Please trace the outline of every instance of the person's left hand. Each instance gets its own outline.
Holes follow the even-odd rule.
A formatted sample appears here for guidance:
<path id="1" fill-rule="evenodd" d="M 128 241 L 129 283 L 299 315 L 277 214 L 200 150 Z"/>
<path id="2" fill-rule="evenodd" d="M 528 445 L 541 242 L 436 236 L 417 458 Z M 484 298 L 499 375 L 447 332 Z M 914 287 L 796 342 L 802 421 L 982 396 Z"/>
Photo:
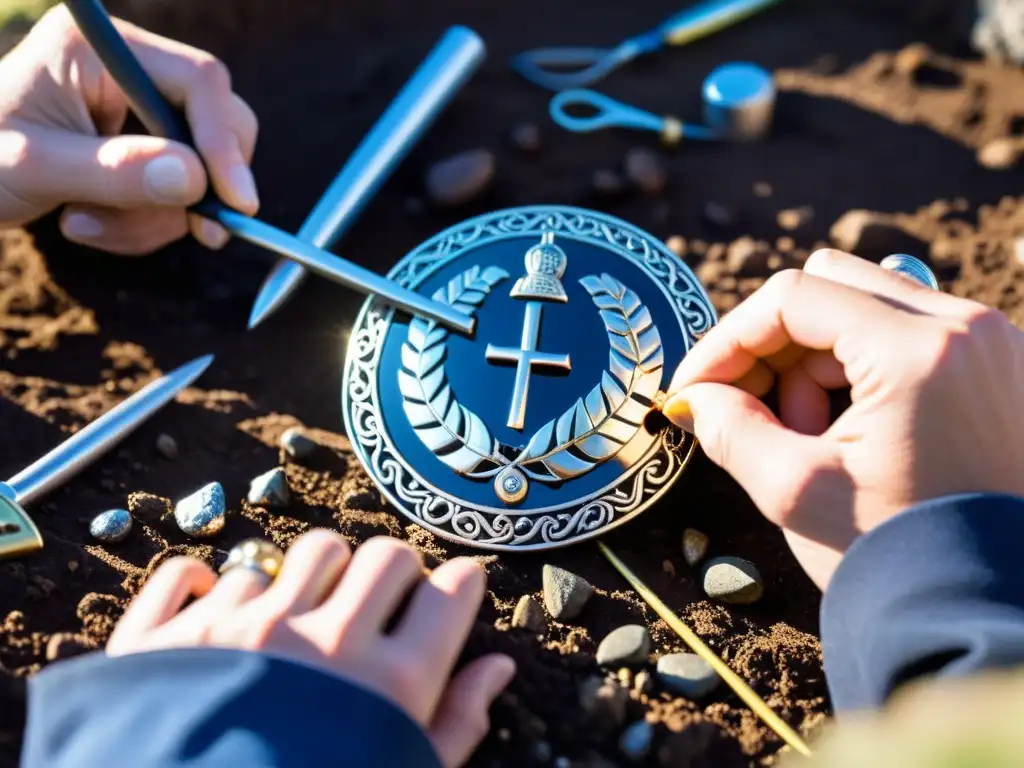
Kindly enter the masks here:
<path id="1" fill-rule="evenodd" d="M 260 205 L 250 167 L 258 132 L 258 121 L 249 106 L 232 90 L 230 74 L 221 62 L 206 52 L 154 35 L 118 19 L 114 23 L 158 88 L 173 105 L 183 109 L 199 151 L 165 139 L 143 135 L 118 136 L 129 113 L 127 99 L 80 32 L 63 3 L 48 11 L 0 64 L 0 228 L 20 227 L 65 205 L 60 222 L 62 233 L 70 240 L 115 254 L 136 255 L 152 252 L 191 233 L 206 246 L 215 249 L 225 246 L 229 235 L 222 227 L 185 210 L 203 198 L 209 182 L 226 204 L 248 215 L 255 215 Z"/>

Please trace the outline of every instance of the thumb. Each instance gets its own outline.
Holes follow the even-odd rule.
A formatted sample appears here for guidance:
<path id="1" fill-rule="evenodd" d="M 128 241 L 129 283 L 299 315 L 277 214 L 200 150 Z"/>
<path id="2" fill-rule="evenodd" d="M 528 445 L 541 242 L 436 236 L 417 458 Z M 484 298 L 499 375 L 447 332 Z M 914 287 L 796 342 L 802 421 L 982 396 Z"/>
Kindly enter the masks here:
<path id="1" fill-rule="evenodd" d="M 158 137 L 134 135 L 111 137 L 97 137 L 47 129 L 33 129 L 29 136 L 24 161 L 19 167 L 18 188 L 24 198 L 48 204 L 79 203 L 123 209 L 156 206 L 182 208 L 197 203 L 206 193 L 207 179 L 205 169 L 197 154 L 186 146 Z"/>
<path id="2" fill-rule="evenodd" d="M 840 455 L 831 443 L 820 437 L 800 434 L 785 427 L 763 402 L 735 386 L 715 383 L 698 383 L 683 388 L 669 398 L 663 408 L 663 414 L 672 422 L 695 435 L 708 457 L 732 476 L 743 488 L 766 517 L 781 526 L 792 515 L 815 480 L 840 465 Z"/>
<path id="3" fill-rule="evenodd" d="M 445 768 L 456 768 L 465 764 L 489 731 L 490 725 L 488 711 L 492 702 L 510 682 L 516 671 L 515 663 L 510 657 L 499 654 L 492 654 L 475 660 L 458 672 L 450 682 L 442 698 L 434 718 L 428 735 Z"/>

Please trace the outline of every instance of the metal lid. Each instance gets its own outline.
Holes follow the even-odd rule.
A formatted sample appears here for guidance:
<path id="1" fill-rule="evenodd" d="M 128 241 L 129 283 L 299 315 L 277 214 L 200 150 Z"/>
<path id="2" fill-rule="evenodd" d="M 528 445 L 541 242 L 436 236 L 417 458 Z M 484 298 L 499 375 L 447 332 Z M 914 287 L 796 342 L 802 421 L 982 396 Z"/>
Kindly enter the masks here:
<path id="1" fill-rule="evenodd" d="M 390 272 L 388 278 L 476 317 L 476 336 L 467 339 L 426 320 L 399 315 L 370 298 L 364 306 L 350 335 L 343 379 L 343 417 L 356 454 L 385 497 L 413 521 L 443 537 L 486 550 L 552 548 L 596 536 L 642 512 L 664 494 L 681 474 L 693 450 L 693 440 L 651 409 L 685 352 L 717 319 L 710 300 L 692 272 L 656 238 L 618 219 L 588 210 L 559 206 L 535 206 L 494 212 L 451 227 L 410 252 Z"/>
<path id="2" fill-rule="evenodd" d="M 724 110 L 736 110 L 774 98 L 775 90 L 772 74 L 763 68 L 751 63 L 737 62 L 723 65 L 717 68 L 705 79 L 703 87 L 703 96 L 707 105 Z"/>

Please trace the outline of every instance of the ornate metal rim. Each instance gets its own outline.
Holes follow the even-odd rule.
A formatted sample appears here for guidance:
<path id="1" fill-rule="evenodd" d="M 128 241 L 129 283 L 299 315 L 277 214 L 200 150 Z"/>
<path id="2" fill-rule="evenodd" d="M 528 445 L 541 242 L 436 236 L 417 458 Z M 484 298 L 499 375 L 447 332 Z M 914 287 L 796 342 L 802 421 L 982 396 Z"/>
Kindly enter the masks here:
<path id="1" fill-rule="evenodd" d="M 407 464 L 376 417 L 380 411 L 377 374 L 382 343 L 395 311 L 378 306 L 373 296 L 362 307 L 350 334 L 343 373 L 342 402 L 344 424 L 358 458 L 383 494 L 406 518 L 447 540 L 467 546 L 493 551 L 529 551 L 556 548 L 587 540 L 622 525 L 652 505 L 675 484 L 692 457 L 697 441 L 671 428 L 656 436 L 641 458 L 613 482 L 591 494 L 560 505 L 525 511 L 467 504 L 433 486 Z M 602 247 L 631 260 L 651 277 L 677 312 L 686 350 L 718 320 L 712 303 L 692 271 L 657 239 L 622 220 L 599 212 L 567 206 L 531 206 L 495 211 L 454 225 L 407 253 L 386 277 L 413 289 L 472 245 L 552 231 L 563 237 Z M 516 544 L 534 539 L 540 533 L 543 543 Z M 523 521 L 528 521 L 528 529 L 517 535 Z M 477 539 L 484 532 L 488 539 Z"/>

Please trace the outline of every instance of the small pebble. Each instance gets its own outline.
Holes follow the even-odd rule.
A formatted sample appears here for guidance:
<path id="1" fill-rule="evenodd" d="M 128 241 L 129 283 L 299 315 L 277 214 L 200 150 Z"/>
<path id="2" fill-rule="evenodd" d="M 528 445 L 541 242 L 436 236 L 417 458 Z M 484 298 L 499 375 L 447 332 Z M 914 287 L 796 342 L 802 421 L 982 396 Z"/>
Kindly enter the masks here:
<path id="1" fill-rule="evenodd" d="M 511 141 L 514 146 L 521 151 L 530 153 L 538 151 L 541 147 L 542 143 L 542 138 L 540 129 L 536 124 L 527 122 L 516 125 L 513 129 L 510 135 Z"/>
<path id="2" fill-rule="evenodd" d="M 213 482 L 179 501 L 175 506 L 174 515 L 179 528 L 185 533 L 194 537 L 207 537 L 215 535 L 223 529 L 225 523 L 226 503 L 223 489 L 219 482 Z"/>
<path id="3" fill-rule="evenodd" d="M 583 578 L 563 569 L 544 564 L 542 572 L 544 603 L 549 614 L 557 620 L 572 619 L 579 614 L 593 593 L 593 587 Z"/>
<path id="4" fill-rule="evenodd" d="M 634 147 L 628 151 L 624 159 L 624 170 L 627 177 L 633 185 L 648 194 L 657 194 L 663 191 L 667 183 L 667 174 L 664 160 L 662 156 L 644 147 Z"/>
<path id="5" fill-rule="evenodd" d="M 156 441 L 155 445 L 157 452 L 167 460 L 173 460 L 178 457 L 179 453 L 178 446 L 174 438 L 165 433 L 159 435 Z"/>
<path id="6" fill-rule="evenodd" d="M 619 740 L 620 751 L 631 761 L 638 762 L 646 756 L 650 748 L 653 735 L 653 726 L 645 720 L 641 720 L 625 730 Z"/>
<path id="7" fill-rule="evenodd" d="M 464 204 L 482 194 L 492 181 L 495 173 L 496 163 L 494 155 L 489 150 L 480 148 L 460 153 L 435 163 L 427 172 L 425 183 L 428 194 L 433 204 L 441 206 L 456 206 Z"/>
<path id="8" fill-rule="evenodd" d="M 538 761 L 544 763 L 548 762 L 552 756 L 552 749 L 550 745 L 547 741 L 536 741 L 531 747 L 531 751 L 534 758 Z"/>
<path id="9" fill-rule="evenodd" d="M 664 656 L 657 662 L 657 672 L 659 679 L 666 688 L 690 699 L 700 699 L 716 688 L 720 682 L 720 678 L 708 663 L 695 654 L 685 653 L 677 653 Z"/>
<path id="10" fill-rule="evenodd" d="M 651 639 L 647 628 L 641 625 L 626 625 L 613 631 L 602 640 L 597 650 L 596 659 L 597 663 L 602 666 L 622 666 L 641 665 L 647 662 L 651 647 Z"/>
<path id="11" fill-rule="evenodd" d="M 626 708 L 629 697 L 628 691 L 617 683 L 606 681 L 597 676 L 590 676 L 579 685 L 578 698 L 581 709 L 588 714 L 608 726 L 614 728 L 619 728 L 626 719 Z"/>
<path id="12" fill-rule="evenodd" d="M 616 678 L 621 685 L 627 688 L 632 684 L 632 671 L 626 667 L 621 667 L 616 674 Z"/>
<path id="13" fill-rule="evenodd" d="M 591 182 L 594 190 L 599 194 L 609 196 L 618 194 L 623 191 L 624 185 L 620 176 L 612 170 L 606 169 L 598 169 L 593 172 Z"/>
<path id="14" fill-rule="evenodd" d="M 773 188 L 769 183 L 762 181 L 754 184 L 753 190 L 755 195 L 762 198 L 770 197 L 773 193 Z"/>
<path id="15" fill-rule="evenodd" d="M 90 534 L 96 539 L 105 543 L 115 543 L 123 541 L 129 534 L 132 528 L 132 516 L 124 509 L 111 509 L 96 516 L 90 523 Z"/>
<path id="16" fill-rule="evenodd" d="M 663 572 L 671 577 L 675 577 L 676 571 L 674 564 L 669 560 L 665 559 L 662 564 Z"/>
<path id="17" fill-rule="evenodd" d="M 530 595 L 524 595 L 517 604 L 512 619 L 512 627 L 526 629 L 536 634 L 544 634 L 547 630 L 547 622 L 541 605 Z"/>
<path id="18" fill-rule="evenodd" d="M 707 596 L 734 604 L 751 604 L 760 599 L 764 592 L 763 582 L 758 569 L 751 562 L 735 557 L 726 556 L 713 559 L 705 565 L 703 575 L 703 586 Z"/>
<path id="19" fill-rule="evenodd" d="M 306 437 L 297 428 L 293 427 L 287 430 L 281 435 L 280 442 L 280 446 L 291 459 L 300 460 L 310 455 L 316 449 L 316 443 Z"/>
<path id="20" fill-rule="evenodd" d="M 721 228 L 730 227 L 736 223 L 736 215 L 734 210 L 729 206 L 725 204 L 717 202 L 708 202 L 703 209 L 703 216 L 706 222 L 714 227 Z"/>
<path id="21" fill-rule="evenodd" d="M 647 670 L 640 670 L 633 679 L 633 691 L 639 694 L 647 694 L 652 690 L 653 682 L 651 675 Z"/>
<path id="22" fill-rule="evenodd" d="M 977 153 L 978 162 L 989 169 L 1004 170 L 1014 165 L 1021 153 L 1021 143 L 1015 139 L 1002 137 L 992 140 L 979 149 Z"/>
<path id="23" fill-rule="evenodd" d="M 915 255 L 924 254 L 928 248 L 928 244 L 914 235 L 904 230 L 884 215 L 865 210 L 852 210 L 840 217 L 830 229 L 830 237 L 837 248 L 860 257 L 879 260 L 886 255 L 893 253 L 905 253 Z"/>
<path id="24" fill-rule="evenodd" d="M 667 248 L 677 256 L 681 257 L 687 252 L 687 245 L 686 241 L 682 236 L 675 235 L 668 238 L 665 242 Z"/>
<path id="25" fill-rule="evenodd" d="M 767 243 L 756 241 L 750 237 L 743 237 L 730 244 L 727 251 L 726 260 L 728 270 L 737 277 L 748 276 L 765 276 L 768 271 L 767 261 L 772 252 Z"/>
<path id="26" fill-rule="evenodd" d="M 496 734 L 499 741 L 506 742 L 510 741 L 511 737 L 511 731 L 507 728 L 501 728 L 497 730 Z"/>
<path id="27" fill-rule="evenodd" d="M 250 504 L 261 506 L 276 507 L 282 507 L 288 505 L 290 498 L 290 491 L 285 471 L 282 467 L 277 467 L 255 478 L 251 482 L 247 499 Z"/>
<path id="28" fill-rule="evenodd" d="M 777 222 L 779 227 L 785 230 L 790 231 L 796 230 L 808 224 L 813 220 L 814 214 L 813 208 L 809 206 L 804 206 L 799 208 L 783 210 L 778 213 L 777 218 Z"/>
<path id="29" fill-rule="evenodd" d="M 707 535 L 695 529 L 689 528 L 684 530 L 682 538 L 682 549 L 684 558 L 688 564 L 692 567 L 702 560 L 707 552 L 709 544 L 709 539 Z"/>

